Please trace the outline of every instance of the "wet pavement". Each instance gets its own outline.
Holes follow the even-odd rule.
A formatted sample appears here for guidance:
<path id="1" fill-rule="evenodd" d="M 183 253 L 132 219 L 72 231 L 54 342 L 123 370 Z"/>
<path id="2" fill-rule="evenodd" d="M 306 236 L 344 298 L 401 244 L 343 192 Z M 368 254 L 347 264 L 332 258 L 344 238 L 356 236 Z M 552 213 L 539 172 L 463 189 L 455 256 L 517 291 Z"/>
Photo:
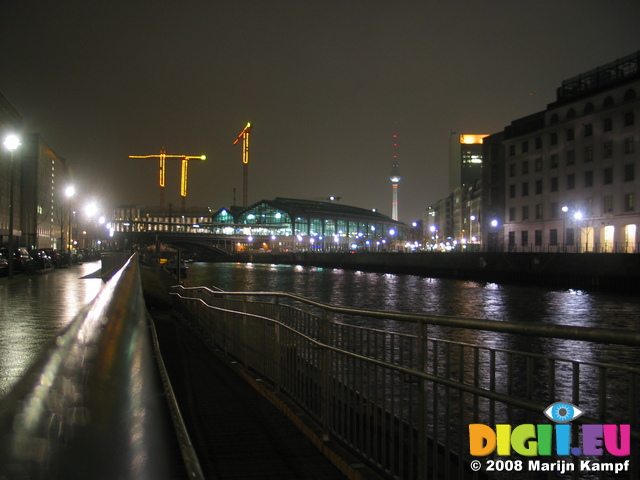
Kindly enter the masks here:
<path id="1" fill-rule="evenodd" d="M 100 261 L 95 261 L 59 269 L 48 269 L 31 274 L 17 274 L 11 281 L 6 277 L 0 277 L 0 398 L 6 394 L 38 356 L 46 345 L 73 320 L 79 311 L 93 300 L 103 285 L 102 279 L 94 275 L 100 268 Z"/>
<path id="2" fill-rule="evenodd" d="M 346 478 L 286 416 L 228 366 L 213 355 L 198 338 L 172 321 L 170 311 L 152 312 L 158 327 L 162 352 L 170 372 L 181 409 L 207 479 L 236 480 L 339 480 Z M 104 284 L 99 276 L 100 262 L 91 262 L 62 269 L 53 269 L 29 275 L 18 275 L 11 280 L 0 278 L 0 397 L 6 394 L 50 343 L 98 294 Z"/>

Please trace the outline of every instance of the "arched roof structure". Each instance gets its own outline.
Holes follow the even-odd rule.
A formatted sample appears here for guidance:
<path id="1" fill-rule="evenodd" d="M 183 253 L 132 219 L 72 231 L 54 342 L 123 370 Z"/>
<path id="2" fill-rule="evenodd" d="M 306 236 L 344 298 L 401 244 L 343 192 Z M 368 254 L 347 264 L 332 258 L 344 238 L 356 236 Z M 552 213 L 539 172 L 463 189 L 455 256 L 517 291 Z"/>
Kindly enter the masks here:
<path id="1" fill-rule="evenodd" d="M 272 200 L 262 200 L 247 207 L 222 208 L 212 215 L 212 228 L 219 233 L 239 233 L 250 235 L 271 235 L 320 237 L 331 236 L 367 239 L 383 239 L 388 237 L 403 238 L 408 226 L 376 211 L 332 202 L 277 197 Z"/>

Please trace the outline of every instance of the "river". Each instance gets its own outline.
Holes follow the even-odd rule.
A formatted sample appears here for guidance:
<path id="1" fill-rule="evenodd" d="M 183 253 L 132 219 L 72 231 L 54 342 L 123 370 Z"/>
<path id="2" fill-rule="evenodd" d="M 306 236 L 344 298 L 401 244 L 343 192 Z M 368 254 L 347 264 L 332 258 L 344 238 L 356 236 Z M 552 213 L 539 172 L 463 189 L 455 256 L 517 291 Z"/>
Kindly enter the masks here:
<path id="1" fill-rule="evenodd" d="M 215 286 L 227 291 L 274 291 L 291 293 L 333 305 L 365 309 L 488 319 L 503 321 L 536 322 L 564 325 L 636 330 L 640 324 L 640 302 L 636 296 L 626 293 L 565 289 L 424 277 L 413 275 L 376 273 L 343 269 L 287 265 L 197 262 L 189 264 L 188 283 L 192 285 Z M 638 349 L 598 345 L 587 348 L 580 342 L 550 339 L 533 340 L 527 339 L 508 339 L 492 334 L 484 337 L 494 346 L 547 354 L 585 361 L 596 361 L 637 364 Z"/>

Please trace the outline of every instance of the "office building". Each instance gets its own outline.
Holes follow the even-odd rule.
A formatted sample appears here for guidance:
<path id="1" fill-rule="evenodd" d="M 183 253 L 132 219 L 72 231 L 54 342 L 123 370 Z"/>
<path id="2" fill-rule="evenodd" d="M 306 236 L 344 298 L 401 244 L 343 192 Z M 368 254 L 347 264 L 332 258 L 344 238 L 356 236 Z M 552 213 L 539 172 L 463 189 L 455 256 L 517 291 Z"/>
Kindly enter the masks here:
<path id="1" fill-rule="evenodd" d="M 563 81 L 557 92 L 557 98 L 545 110 L 514 121 L 504 131 L 503 144 L 505 185 L 503 241 L 512 250 L 538 250 L 616 252 L 637 252 L 639 238 L 636 232 L 640 219 L 640 210 L 637 203 L 640 193 L 639 163 L 640 119 L 640 72 L 638 68 L 639 52 Z"/>
<path id="2" fill-rule="evenodd" d="M 470 185 L 482 176 L 482 149 L 483 139 L 488 135 L 482 134 L 458 134 L 454 132 L 450 135 L 449 182 L 449 191 L 452 192 L 458 187 Z"/>

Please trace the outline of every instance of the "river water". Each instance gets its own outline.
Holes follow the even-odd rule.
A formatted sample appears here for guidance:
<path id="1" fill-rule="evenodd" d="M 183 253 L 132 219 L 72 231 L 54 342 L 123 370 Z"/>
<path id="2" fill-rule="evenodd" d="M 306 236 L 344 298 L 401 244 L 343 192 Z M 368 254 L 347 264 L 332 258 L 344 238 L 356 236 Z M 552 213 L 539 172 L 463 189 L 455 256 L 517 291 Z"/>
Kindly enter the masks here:
<path id="1" fill-rule="evenodd" d="M 537 322 L 579 326 L 636 329 L 640 323 L 640 301 L 635 295 L 568 289 L 553 289 L 535 286 L 511 285 L 451 279 L 431 278 L 412 275 L 378 273 L 329 268 L 280 265 L 230 263 L 196 263 L 189 264 L 188 281 L 190 285 L 216 286 L 226 291 L 275 291 L 292 293 L 325 303 L 348 307 L 499 320 L 506 321 Z"/>
<path id="2" fill-rule="evenodd" d="M 341 269 L 286 265 L 223 263 L 191 263 L 189 267 L 187 283 L 194 286 L 214 286 L 226 291 L 245 292 L 256 291 L 287 292 L 332 305 L 372 310 L 381 310 L 532 323 L 622 329 L 636 332 L 640 323 L 640 302 L 637 296 L 624 293 L 578 290 L 423 277 L 414 275 L 376 273 Z M 429 327 L 429 336 L 507 350 L 547 355 L 566 360 L 558 360 L 554 385 L 556 397 L 566 402 L 574 399 L 570 369 L 573 361 L 585 362 L 580 367 L 579 404 L 593 416 L 603 407 L 612 415 L 607 417 L 619 423 L 629 422 L 631 411 L 640 409 L 640 400 L 629 392 L 633 389 L 630 374 L 614 372 L 619 367 L 639 367 L 640 348 L 598 344 L 560 339 L 505 335 L 489 332 L 475 332 L 471 335 L 460 329 L 444 329 Z M 541 403 L 548 398 L 548 371 L 545 363 L 535 364 L 533 399 Z M 415 326 L 397 322 L 380 320 L 383 324 L 369 326 L 385 330 L 410 333 Z M 498 390 L 507 391 L 506 364 L 496 364 Z M 513 383 L 514 391 L 526 391 L 524 366 L 521 375 L 516 374 Z M 604 388 L 600 382 L 598 367 L 607 363 L 610 376 Z M 465 364 L 465 375 L 473 376 L 472 366 Z M 601 403 L 603 394 L 609 403 Z M 582 478 L 595 478 L 585 474 Z"/>
<path id="3" fill-rule="evenodd" d="M 215 286 L 227 291 L 274 291 L 291 293 L 332 305 L 375 310 L 380 310 L 509 321 L 636 330 L 640 324 L 640 302 L 636 296 L 625 293 L 564 289 L 423 277 L 414 275 L 376 273 L 341 269 L 286 265 L 196 262 L 189 264 L 188 280 L 189 285 Z M 516 338 L 487 333 L 476 338 L 494 347 L 552 355 L 573 360 L 622 364 L 637 366 L 640 353 L 638 348 L 614 347 L 607 345 L 587 345 L 582 342 L 553 339 Z M 402 326 L 396 324 L 389 328 L 402 331 Z"/>

